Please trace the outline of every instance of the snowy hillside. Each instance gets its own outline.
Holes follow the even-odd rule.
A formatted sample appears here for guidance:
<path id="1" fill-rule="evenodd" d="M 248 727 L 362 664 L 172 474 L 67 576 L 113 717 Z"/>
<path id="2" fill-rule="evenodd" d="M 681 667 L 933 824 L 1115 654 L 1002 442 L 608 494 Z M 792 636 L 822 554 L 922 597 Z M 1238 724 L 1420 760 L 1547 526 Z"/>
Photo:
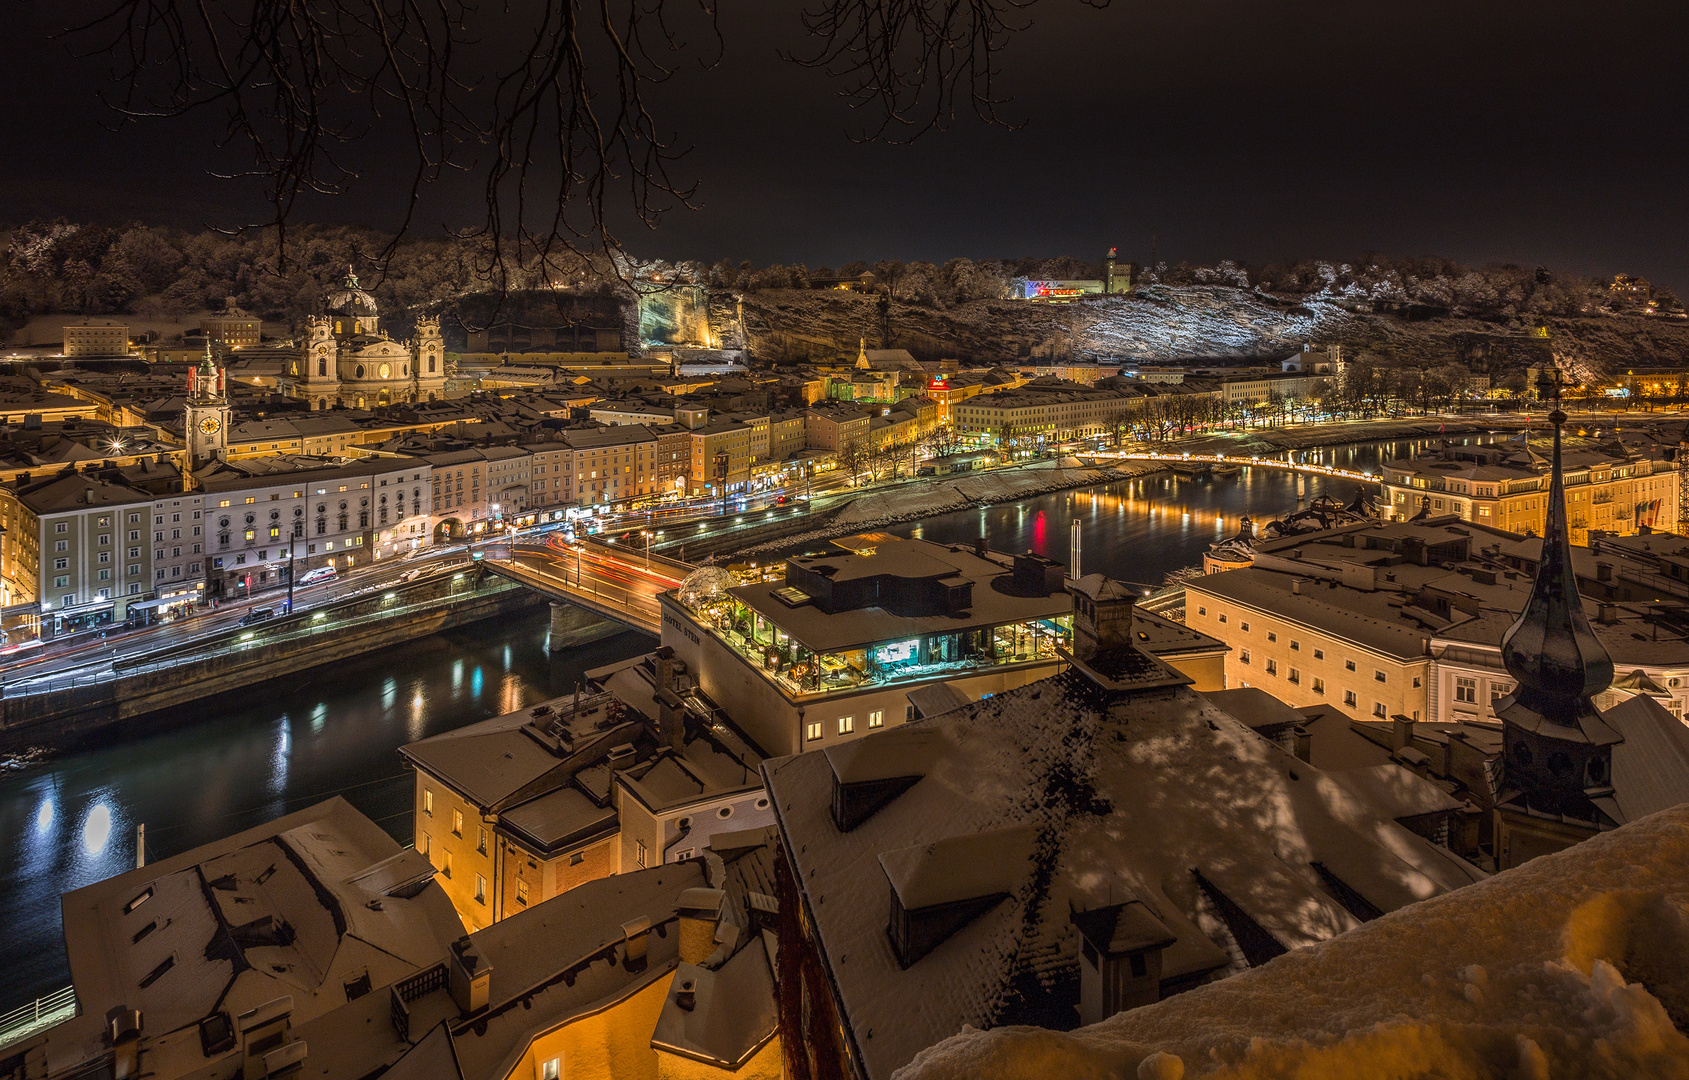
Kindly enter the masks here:
<path id="1" fill-rule="evenodd" d="M 928 360 L 946 356 L 1000 364 L 1042 355 L 1087 360 L 1155 362 L 1179 358 L 1284 356 L 1307 343 L 1344 345 L 1354 353 L 1369 351 L 1417 362 L 1464 362 L 1479 370 L 1513 370 L 1553 355 L 1615 369 L 1654 363 L 1689 363 L 1689 321 L 1670 319 L 1605 315 L 1547 320 L 1547 338 L 1531 326 L 1452 317 L 1418 320 L 1351 310 L 1330 297 L 1290 302 L 1243 289 L 1209 285 L 1153 288 L 1128 297 L 1095 297 L 1063 306 L 990 299 L 934 308 L 894 302 L 890 312 L 890 342 Z M 877 348 L 885 336 L 882 315 L 874 296 L 834 290 L 769 289 L 741 295 L 743 335 L 760 358 L 779 360 L 827 360 L 855 354 L 860 339 Z M 726 338 L 741 329 L 734 293 L 711 297 L 711 324 Z"/>

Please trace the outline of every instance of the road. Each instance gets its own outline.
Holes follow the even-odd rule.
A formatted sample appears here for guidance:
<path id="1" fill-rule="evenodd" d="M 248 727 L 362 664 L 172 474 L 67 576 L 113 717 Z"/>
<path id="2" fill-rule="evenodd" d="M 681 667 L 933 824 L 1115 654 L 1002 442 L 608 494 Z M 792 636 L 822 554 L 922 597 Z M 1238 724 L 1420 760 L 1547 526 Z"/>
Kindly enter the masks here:
<path id="1" fill-rule="evenodd" d="M 530 575 L 540 588 L 571 598 L 578 597 L 583 607 L 608 609 L 626 614 L 641 629 L 654 633 L 659 619 L 658 594 L 680 585 L 680 572 L 662 564 L 646 567 L 641 556 L 622 557 L 567 541 L 555 534 L 544 544 L 490 545 L 484 553 L 489 560 L 497 560 L 514 571 L 518 581 Z"/>

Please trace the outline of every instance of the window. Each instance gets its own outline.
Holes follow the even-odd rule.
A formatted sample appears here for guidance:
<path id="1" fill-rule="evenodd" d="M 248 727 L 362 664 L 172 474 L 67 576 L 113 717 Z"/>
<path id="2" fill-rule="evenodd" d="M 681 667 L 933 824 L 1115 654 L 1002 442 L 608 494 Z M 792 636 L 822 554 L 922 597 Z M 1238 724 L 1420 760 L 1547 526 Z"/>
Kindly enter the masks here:
<path id="1" fill-rule="evenodd" d="M 1415 675 L 1412 679 L 1412 688 L 1416 689 L 1421 688 L 1422 684 L 1421 676 Z"/>
<path id="2" fill-rule="evenodd" d="M 1511 694 L 1514 689 L 1513 684 L 1506 682 L 1490 682 L 1490 699 L 1492 711 L 1498 707 L 1502 699 Z"/>
<path id="3" fill-rule="evenodd" d="M 68 542 L 64 540 L 55 541 L 54 551 L 63 552 L 68 550 Z"/>
<path id="4" fill-rule="evenodd" d="M 1267 640 L 1270 642 L 1276 642 L 1277 640 L 1276 633 L 1271 631 L 1267 632 Z"/>
<path id="5" fill-rule="evenodd" d="M 1268 659 L 1266 662 L 1266 673 L 1269 675 L 1277 675 L 1277 664 L 1275 659 Z"/>
<path id="6" fill-rule="evenodd" d="M 452 852 L 448 849 L 442 849 L 440 871 L 441 875 L 448 879 L 452 878 Z"/>
<path id="7" fill-rule="evenodd" d="M 1345 661 L 1345 671 L 1352 672 L 1356 671 L 1356 665 L 1354 661 Z"/>
<path id="8" fill-rule="evenodd" d="M 1249 632 L 1250 627 L 1247 622 L 1240 623 L 1240 630 L 1243 632 Z"/>
<path id="9" fill-rule="evenodd" d="M 528 887 L 525 880 L 518 878 L 516 884 L 516 902 L 522 906 L 526 906 L 528 902 Z"/>
<path id="10" fill-rule="evenodd" d="M 55 524 L 55 531 L 61 534 L 66 533 L 68 529 L 68 523 L 64 522 L 59 522 Z"/>
<path id="11" fill-rule="evenodd" d="M 60 558 L 54 560 L 54 570 L 68 570 L 68 558 Z"/>
<path id="12" fill-rule="evenodd" d="M 1298 669 L 1294 668 L 1290 668 L 1288 672 L 1287 679 L 1290 683 L 1296 684 L 1300 684 L 1300 675 Z"/>
<path id="13" fill-rule="evenodd" d="M 425 788 L 423 794 L 423 813 L 428 816 L 433 816 L 433 795 L 431 790 Z"/>
<path id="14" fill-rule="evenodd" d="M 539 1080 L 560 1080 L 561 1072 L 561 1058 L 553 1058 L 544 1062 L 541 1067 Z M 432 371 L 434 362 L 431 358 L 429 367 Z"/>
<path id="15" fill-rule="evenodd" d="M 1477 691 L 1477 682 L 1475 678 L 1461 677 L 1456 677 L 1454 694 L 1456 702 L 1475 704 Z"/>
<path id="16" fill-rule="evenodd" d="M 635 859 L 637 867 L 644 868 L 647 866 L 647 849 L 643 839 L 636 841 L 636 850 Z"/>
<path id="17" fill-rule="evenodd" d="M 580 865 L 584 860 L 584 852 L 578 851 L 571 854 L 569 860 L 569 866 L 575 866 Z"/>
<path id="18" fill-rule="evenodd" d="M 487 854 L 487 831 L 483 828 L 479 828 L 479 833 L 477 849 L 478 853 L 485 855 Z"/>
<path id="19" fill-rule="evenodd" d="M 1353 707 L 1357 704 L 1355 692 L 1350 690 L 1344 692 L 1344 704 L 1348 707 Z"/>
<path id="20" fill-rule="evenodd" d="M 838 733 L 841 735 L 851 734 L 854 729 L 854 720 L 853 716 L 845 716 L 838 719 Z"/>
<path id="21" fill-rule="evenodd" d="M 1223 613 L 1218 616 L 1218 621 L 1222 624 L 1227 623 L 1228 619 L 1226 614 Z"/>
<path id="22" fill-rule="evenodd" d="M 1325 691 L 1325 687 L 1323 678 L 1315 677 L 1312 682 L 1312 693 L 1323 695 Z"/>
<path id="23" fill-rule="evenodd" d="M 823 730 L 822 722 L 817 721 L 806 723 L 806 741 L 817 741 L 822 738 Z"/>
<path id="24" fill-rule="evenodd" d="M 1241 663 L 1246 664 L 1251 664 L 1251 657 L 1250 650 L 1244 649 L 1240 651 L 1239 658 Z"/>
<path id="25" fill-rule="evenodd" d="M 430 838 L 428 834 L 424 833 L 419 833 L 417 837 L 416 849 L 420 854 L 427 855 L 430 849 Z"/>
<path id="26" fill-rule="evenodd" d="M 486 901 L 486 879 L 478 873 L 475 877 L 475 883 L 474 898 L 476 902 L 485 905 Z"/>
<path id="27" fill-rule="evenodd" d="M 1206 616 L 1207 612 L 1205 607 L 1199 607 L 1198 612 L 1200 616 Z"/>
<path id="28" fill-rule="evenodd" d="M 1387 678 L 1386 673 L 1381 670 L 1375 670 L 1375 681 L 1382 683 L 1387 683 Z"/>
<path id="29" fill-rule="evenodd" d="M 868 717 L 868 727 L 872 729 L 883 727 L 883 710 L 874 710 L 869 712 Z"/>
<path id="30" fill-rule="evenodd" d="M 1373 716 L 1380 718 L 1385 718 L 1387 714 L 1385 706 L 1382 702 L 1375 702 L 1373 710 Z"/>
<path id="31" fill-rule="evenodd" d="M 59 576 L 54 578 L 54 588 L 63 588 L 68 587 L 69 580 L 69 576 Z"/>
<path id="32" fill-rule="evenodd" d="M 452 815 L 452 834 L 461 838 L 463 826 L 463 816 L 461 810 L 454 809 Z"/>

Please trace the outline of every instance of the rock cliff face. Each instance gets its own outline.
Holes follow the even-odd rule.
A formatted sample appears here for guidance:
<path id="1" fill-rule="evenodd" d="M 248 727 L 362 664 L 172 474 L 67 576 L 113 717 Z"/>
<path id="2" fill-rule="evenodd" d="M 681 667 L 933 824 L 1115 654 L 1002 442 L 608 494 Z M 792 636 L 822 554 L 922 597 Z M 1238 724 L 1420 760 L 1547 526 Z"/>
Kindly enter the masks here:
<path id="1" fill-rule="evenodd" d="M 1283 300 L 1232 287 L 1195 286 L 1147 290 L 1131 296 L 1092 298 L 1068 305 L 1046 305 L 1012 301 L 978 301 L 939 309 L 894 303 L 883 313 L 875 296 L 831 290 L 767 290 L 743 295 L 713 294 L 709 299 L 709 321 L 715 332 L 742 330 L 748 346 L 759 359 L 792 362 L 829 360 L 854 355 L 861 338 L 871 347 L 901 347 L 922 359 L 953 357 L 984 363 L 1007 363 L 1039 358 L 1154 362 L 1190 358 L 1286 356 L 1306 343 L 1343 345 L 1353 355 L 1366 351 L 1415 363 L 1466 363 L 1478 370 L 1503 372 L 1558 357 L 1583 369 L 1617 371 L 1642 365 L 1689 364 L 1689 320 L 1606 316 L 1550 320 L 1544 328 L 1458 317 L 1418 319 L 1354 310 L 1329 299 Z"/>

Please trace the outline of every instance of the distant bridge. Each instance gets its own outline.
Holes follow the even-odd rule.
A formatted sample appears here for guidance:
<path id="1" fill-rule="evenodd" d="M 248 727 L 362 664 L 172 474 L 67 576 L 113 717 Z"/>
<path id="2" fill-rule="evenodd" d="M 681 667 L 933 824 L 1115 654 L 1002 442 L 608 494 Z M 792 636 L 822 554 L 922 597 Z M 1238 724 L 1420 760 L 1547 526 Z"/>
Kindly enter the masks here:
<path id="1" fill-rule="evenodd" d="M 1266 467 L 1305 474 L 1343 478 L 1365 483 L 1382 483 L 1378 474 L 1328 466 L 1295 462 L 1283 459 L 1238 455 L 1175 453 L 1146 453 L 1121 453 L 1109 455 L 1086 455 L 1096 457 L 1107 457 L 1120 460 L 1137 460 L 1163 463 L 1171 466 L 1204 464 L 1232 466 Z"/>

